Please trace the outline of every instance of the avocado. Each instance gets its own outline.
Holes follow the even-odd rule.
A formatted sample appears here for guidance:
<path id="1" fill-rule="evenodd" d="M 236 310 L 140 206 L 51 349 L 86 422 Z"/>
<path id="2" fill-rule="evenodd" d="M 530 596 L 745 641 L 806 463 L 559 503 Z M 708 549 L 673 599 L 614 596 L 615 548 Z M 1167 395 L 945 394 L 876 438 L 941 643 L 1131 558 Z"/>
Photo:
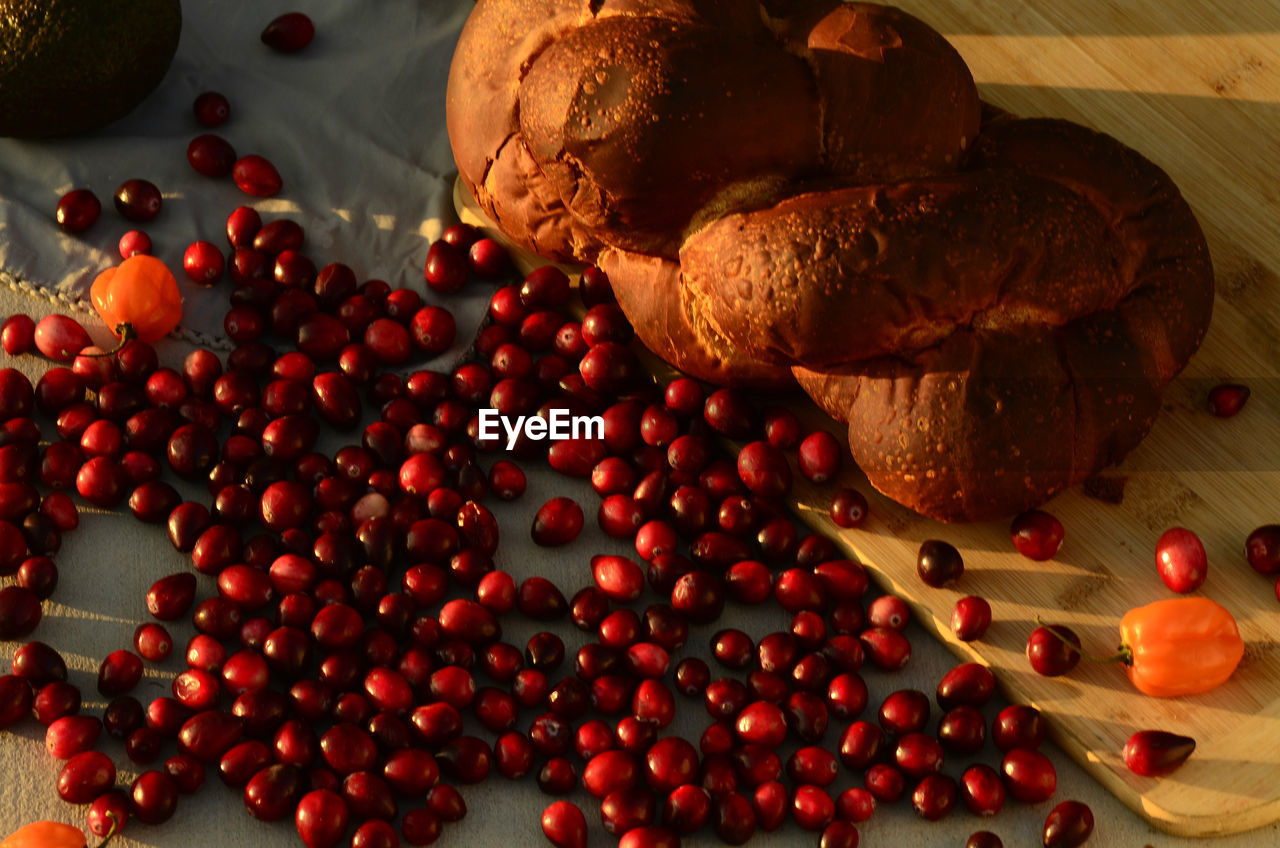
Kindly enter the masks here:
<path id="1" fill-rule="evenodd" d="M 127 114 L 159 84 L 177 49 L 181 25 L 180 0 L 0 0 L 0 136 L 39 137 L 80 133 L 105 125 Z"/>

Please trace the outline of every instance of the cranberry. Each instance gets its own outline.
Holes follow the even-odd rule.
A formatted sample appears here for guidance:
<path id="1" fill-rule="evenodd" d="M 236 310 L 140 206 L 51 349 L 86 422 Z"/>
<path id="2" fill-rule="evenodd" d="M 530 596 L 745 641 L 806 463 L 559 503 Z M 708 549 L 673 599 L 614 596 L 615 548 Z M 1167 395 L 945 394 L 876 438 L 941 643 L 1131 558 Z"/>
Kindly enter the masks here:
<path id="1" fill-rule="evenodd" d="M 849 725 L 841 736 L 838 754 L 843 764 L 850 769 L 864 769 L 876 761 L 885 745 L 885 736 L 880 727 L 865 720 L 858 720 Z"/>
<path id="2" fill-rule="evenodd" d="M 1270 524 L 1261 526 L 1252 531 L 1245 542 L 1245 556 L 1251 567 L 1260 574 L 1269 575 L 1280 572 L 1280 524 Z"/>
<path id="3" fill-rule="evenodd" d="M 922 778 L 915 788 L 912 795 L 913 808 L 918 816 L 928 821 L 937 821 L 947 816 L 955 806 L 958 794 L 956 781 L 948 775 L 940 774 L 929 774 Z"/>
<path id="4" fill-rule="evenodd" d="M 96 196 L 89 189 L 74 189 L 61 196 L 56 207 L 55 218 L 59 226 L 68 233 L 79 233 L 89 228 L 98 218 L 101 212 L 101 205 Z"/>
<path id="5" fill-rule="evenodd" d="M 282 181 L 278 171 L 270 161 L 258 154 L 251 154 L 242 157 L 236 161 L 232 171 L 232 176 L 238 188 L 247 194 L 257 197 L 269 197 L 279 193 L 282 187 Z"/>
<path id="6" fill-rule="evenodd" d="M 714 832 L 724 842 L 731 845 L 740 845 L 746 843 L 755 832 L 757 824 L 753 806 L 746 797 L 736 791 L 729 791 L 715 796 L 714 819 Z"/>
<path id="7" fill-rule="evenodd" d="M 193 112 L 197 122 L 206 127 L 216 127 L 226 122 L 230 115 L 230 105 L 228 99 L 219 92 L 207 91 L 198 95 L 193 102 Z"/>
<path id="8" fill-rule="evenodd" d="M 1052 797 L 1057 785 L 1056 771 L 1051 761 L 1043 754 L 1035 750 L 1022 748 L 1016 748 L 1005 753 L 1001 767 L 1007 791 L 1016 799 L 1025 803 L 1039 803 Z"/>
<path id="9" fill-rule="evenodd" d="M 999 775 L 993 768 L 984 764 L 976 764 L 967 768 L 961 776 L 959 790 L 960 799 L 968 810 L 975 815 L 984 816 L 993 816 L 1002 809 L 1006 795 L 1005 787 Z"/>
<path id="10" fill-rule="evenodd" d="M 1004 848 L 1002 840 L 995 834 L 989 831 L 979 831 L 970 835 L 965 844 L 965 848 Z"/>
<path id="11" fill-rule="evenodd" d="M 1013 521 L 1010 532 L 1014 546 L 1023 556 L 1036 561 L 1045 561 L 1053 558 L 1061 546 L 1064 536 L 1064 529 L 1060 521 L 1049 513 L 1039 510 L 1030 510 L 1018 515 Z"/>
<path id="12" fill-rule="evenodd" d="M 821 484 L 830 481 L 839 470 L 843 451 L 837 439 L 825 430 L 817 430 L 803 439 L 798 447 L 798 463 L 801 473 L 812 482 Z"/>
<path id="13" fill-rule="evenodd" d="M 549 841 L 558 848 L 585 848 L 587 841 L 586 817 L 576 805 L 568 801 L 557 801 L 548 806 L 542 814 L 541 823 L 543 831 Z"/>
<path id="14" fill-rule="evenodd" d="M 864 786 L 878 802 L 889 804 L 894 803 L 902 797 L 905 792 L 905 780 L 903 774 L 894 766 L 883 763 L 877 763 L 869 767 L 864 775 Z"/>
<path id="15" fill-rule="evenodd" d="M 985 741 L 986 731 L 985 719 L 976 707 L 965 705 L 959 705 L 948 710 L 940 719 L 937 735 L 944 748 L 951 752 L 968 755 L 973 754 L 980 750 Z"/>
<path id="16" fill-rule="evenodd" d="M 739 452 L 737 462 L 739 475 L 743 482 L 752 493 L 764 498 L 780 498 L 789 492 L 791 487 L 791 474 L 790 467 L 781 451 L 764 441 L 756 441 L 748 444 Z"/>
<path id="17" fill-rule="evenodd" d="M 857 848 L 859 841 L 858 831 L 852 822 L 842 820 L 838 820 L 830 823 L 823 831 L 820 839 L 819 848 Z"/>
<path id="18" fill-rule="evenodd" d="M 873 627 L 862 632 L 859 637 L 867 658 L 879 669 L 887 671 L 899 670 L 907 664 L 911 655 L 910 644 L 901 632 L 887 628 Z"/>
<path id="19" fill-rule="evenodd" d="M 150 237 L 144 230 L 134 229 L 126 232 L 120 239 L 117 246 L 118 252 L 123 260 L 139 254 L 148 255 L 152 253 L 153 245 Z"/>
<path id="20" fill-rule="evenodd" d="M 951 618 L 951 629 L 956 638 L 963 642 L 976 641 L 984 636 L 991 623 L 992 611 L 989 603 L 982 597 L 970 595 L 960 598 L 954 606 Z"/>
<path id="21" fill-rule="evenodd" d="M 1225 418 L 1233 417 L 1242 409 L 1252 393 L 1246 385 L 1226 383 L 1215 386 L 1207 395 L 1207 407 L 1210 413 L 1218 417 Z"/>
<path id="22" fill-rule="evenodd" d="M 101 720 L 94 716 L 66 715 L 55 720 L 46 728 L 45 747 L 49 754 L 58 759 L 66 760 L 79 753 L 90 750 L 94 747 L 102 730 Z"/>
<path id="23" fill-rule="evenodd" d="M 851 787 L 840 794 L 836 800 L 837 818 L 858 824 L 870 818 L 874 812 L 876 804 L 874 796 L 863 787 Z"/>
<path id="24" fill-rule="evenodd" d="M 532 538 L 536 544 L 546 547 L 553 547 L 565 545 L 577 538 L 584 525 L 584 517 L 581 507 L 573 499 L 566 497 L 556 497 L 549 500 L 540 507 L 534 519 L 531 531 Z"/>
<path id="25" fill-rule="evenodd" d="M 1156 544 L 1156 564 L 1160 577 L 1169 589 L 1180 594 L 1185 594 L 1196 590 L 1202 585 L 1207 574 L 1207 556 L 1202 543 L 1195 533 L 1185 528 L 1175 527 L 1163 532 Z"/>
<path id="26" fill-rule="evenodd" d="M 1089 807 L 1081 802 L 1068 800 L 1059 804 L 1048 814 L 1043 828 L 1042 843 L 1046 848 L 1077 848 L 1087 842 L 1094 828 L 1094 817 Z"/>
<path id="27" fill-rule="evenodd" d="M 1123 759 L 1127 767 L 1136 774 L 1143 776 L 1163 776 L 1175 770 L 1183 764 L 1195 750 L 1196 744 L 1194 739 L 1165 731 L 1148 730 L 1137 732 L 1130 736 L 1123 749 Z"/>
<path id="28" fill-rule="evenodd" d="M 994 674 L 987 667 L 975 662 L 959 664 L 947 672 L 938 684 L 936 695 L 937 702 L 945 711 L 962 704 L 981 708 L 993 697 L 996 682 Z"/>
<path id="29" fill-rule="evenodd" d="M 953 585 L 961 576 L 964 569 L 962 557 L 957 549 L 949 543 L 939 540 L 926 540 L 920 547 L 917 560 L 917 571 L 921 579 L 926 585 L 937 588 Z"/>
<path id="30" fill-rule="evenodd" d="M 310 44 L 315 34 L 314 22 L 305 14 L 300 12 L 289 12 L 274 18 L 261 33 L 260 38 L 263 43 L 274 50 L 284 53 L 298 52 Z"/>
<path id="31" fill-rule="evenodd" d="M 232 145 L 223 137 L 211 132 L 194 137 L 189 143 L 186 152 L 187 161 L 195 172 L 210 178 L 221 178 L 231 174 L 238 157 Z"/>
<path id="32" fill-rule="evenodd" d="M 37 349 L 45 356 L 61 362 L 71 362 L 83 350 L 91 345 L 91 340 L 82 326 L 74 319 L 68 316 L 56 313 L 43 317 L 36 325 L 33 338 Z M 83 389 L 78 380 L 70 380 L 70 385 L 60 392 L 69 398 L 73 395 L 82 395 Z M 40 379 L 40 385 L 52 380 L 52 372 L 48 372 Z M 47 399 L 44 404 L 38 404 L 46 411 L 56 411 Z M 21 410 L 22 406 L 30 403 L 23 400 L 15 407 L 15 411 Z M 56 407 L 59 409 L 68 403 L 61 403 Z M 38 383 L 37 390 L 37 401 L 40 394 Z"/>
<path id="33" fill-rule="evenodd" d="M 114 832 L 119 832 L 126 826 L 129 816 L 129 798 L 122 790 L 113 789 L 97 797 L 90 806 L 87 815 L 88 830 L 98 837 L 106 837 Z"/>
<path id="34" fill-rule="evenodd" d="M 162 197 L 160 191 L 154 184 L 142 179 L 131 179 L 118 186 L 114 196 L 114 203 L 118 212 L 131 221 L 144 222 L 151 220 L 159 213 L 162 205 Z"/>
<path id="35" fill-rule="evenodd" d="M 19 313 L 6 318 L 0 328 L 0 341 L 6 353 L 15 356 L 31 352 L 34 348 L 34 340 L 35 322 L 30 316 Z M 31 400 L 29 396 L 27 400 L 28 406 Z M 11 417 L 5 414 L 5 418 Z"/>
<path id="36" fill-rule="evenodd" d="M 99 692 L 108 698 L 130 691 L 140 680 L 143 672 L 143 662 L 136 654 L 126 650 L 118 650 L 109 654 L 99 666 L 97 687 Z"/>
<path id="37" fill-rule="evenodd" d="M 875 598 L 869 605 L 867 611 L 867 620 L 871 626 L 903 631 L 910 620 L 910 610 L 902 599 L 892 595 L 886 595 Z"/>
<path id="38" fill-rule="evenodd" d="M 331 848 L 339 844 L 346 830 L 350 817 L 349 805 L 340 795 L 330 789 L 318 789 L 307 793 L 298 802 L 295 814 L 295 825 L 299 835 L 307 848 Z"/>
<path id="39" fill-rule="evenodd" d="M 1069 627 L 1042 625 L 1033 630 L 1028 638 L 1026 646 L 1026 656 L 1033 669 L 1039 674 L 1049 677 L 1065 674 L 1075 667 L 1081 658 L 1079 637 Z"/>
<path id="40" fill-rule="evenodd" d="M 714 391 L 707 399 L 703 409 L 704 420 L 716 432 L 734 439 L 747 439 L 757 428 L 757 415 L 746 395 L 738 389 L 727 388 Z"/>
<path id="41" fill-rule="evenodd" d="M 1040 712 L 1034 708 L 1021 705 L 1012 705 L 1002 709 L 993 722 L 992 729 L 992 740 L 1001 752 L 1006 752 L 1014 748 L 1037 748 L 1044 740 L 1047 729 Z"/>

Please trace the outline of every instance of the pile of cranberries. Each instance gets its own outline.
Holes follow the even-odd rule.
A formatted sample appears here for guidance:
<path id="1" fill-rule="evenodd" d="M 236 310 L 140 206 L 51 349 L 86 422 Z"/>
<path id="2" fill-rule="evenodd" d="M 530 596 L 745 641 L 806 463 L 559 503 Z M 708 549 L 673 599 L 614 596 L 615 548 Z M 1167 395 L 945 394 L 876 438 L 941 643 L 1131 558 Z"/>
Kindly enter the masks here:
<path id="1" fill-rule="evenodd" d="M 78 526 L 78 502 L 122 511 L 164 529 L 192 569 L 157 578 L 143 600 L 151 619 L 102 659 L 95 685 L 107 708 L 88 714 L 57 650 L 26 640 L 0 680 L 0 727 L 35 716 L 60 767 L 56 790 L 67 803 L 87 805 L 88 828 L 98 836 L 125 822 L 162 823 L 214 773 L 260 821 L 291 820 L 308 848 L 427 846 L 468 812 L 460 785 L 530 776 L 553 799 L 583 789 L 596 800 L 603 827 L 627 848 L 656 848 L 705 831 L 734 846 L 791 820 L 828 848 L 852 847 L 877 805 L 907 802 L 923 820 L 940 820 L 961 804 L 976 816 L 995 816 L 1007 800 L 1041 804 L 1057 789 L 1039 712 L 1014 705 L 985 720 L 995 681 L 988 668 L 967 662 L 946 673 L 933 694 L 901 687 L 874 704 L 862 669 L 893 673 L 910 661 L 909 607 L 892 595 L 867 600 L 868 575 L 823 536 L 803 533 L 783 507 L 796 472 L 818 485 L 834 481 L 844 452 L 830 432 L 805 432 L 792 412 L 684 378 L 659 387 L 641 368 L 630 327 L 599 268 L 587 268 L 575 293 L 563 272 L 548 266 L 495 290 L 468 360 L 447 371 L 413 367 L 453 347 L 459 329 L 448 307 L 308 255 L 303 226 L 241 205 L 226 218 L 226 247 L 200 239 L 186 249 L 182 265 L 192 285 L 228 285 L 227 357 L 197 349 L 171 367 L 139 340 L 103 357 L 73 318 L 9 316 L 0 335 L 9 356 L 39 353 L 54 361 L 34 385 L 17 369 L 0 368 L 0 576 L 0 639 L 28 640 L 57 584 L 60 537 Z M 574 587 L 497 568 L 501 537 L 528 532 L 538 546 L 570 545 L 593 517 L 605 535 L 633 543 L 635 554 L 588 557 Z M 441 298 L 508 272 L 503 248 L 465 224 L 451 226 L 426 254 L 425 286 Z M 226 139 L 206 132 L 186 148 L 191 168 L 262 198 L 282 191 L 281 175 L 263 156 L 238 156 Z M 490 407 L 505 416 L 600 415 L 604 433 L 549 442 L 481 438 L 480 411 Z M 557 496 L 536 508 L 531 525 L 501 527 L 490 506 L 525 494 L 526 468 L 545 463 L 558 474 L 589 481 L 599 504 Z M 1049 812 L 1043 843 L 1051 848 L 1082 845 L 1094 826 L 1088 807 L 1070 800 Z M 1038 560 L 1054 556 L 1063 528 L 1046 513 L 1027 513 L 1011 531 L 1019 551 Z M 563 798 L 547 805 L 540 826 L 553 845 L 574 848 L 587 843 L 586 815 Z M 944 542 L 926 542 L 917 565 L 929 586 L 952 585 L 964 570 L 958 551 Z M 131 178 L 114 195 L 125 220 L 143 224 L 163 211 L 155 184 Z M 788 625 L 756 637 L 721 619 L 727 608 L 776 604 Z M 84 188 L 61 199 L 55 219 L 67 232 L 84 232 L 100 215 L 101 203 Z M 176 653 L 186 661 L 169 694 L 143 703 L 137 686 L 147 667 Z M 296 12 L 274 21 L 262 39 L 280 52 L 303 49 L 315 29 Z M 952 626 L 960 640 L 982 639 L 992 608 L 973 595 L 958 602 Z M 832 486 L 831 517 L 841 527 L 859 527 L 869 511 L 862 493 Z M 1265 574 L 1280 570 L 1280 533 L 1264 527 L 1250 539 L 1250 561 Z M 202 127 L 218 128 L 232 113 L 225 96 L 206 91 L 193 106 Z M 138 778 L 118 786 L 116 763 L 96 747 L 103 732 L 121 742 Z M 678 709 L 707 712 L 697 745 L 669 732 Z M 541 628 L 523 645 L 503 641 L 504 625 L 519 616 Z M 150 237 L 136 228 L 120 239 L 121 256 L 150 252 Z M 975 761 L 989 738 L 1000 754 L 1000 769 Z M 207 497 L 185 500 L 174 481 L 203 484 Z M 169 628 L 189 620 L 196 634 L 179 646 Z M 1002 844 L 985 829 L 968 840 L 973 848 Z M 860 776 L 861 786 L 832 791 L 843 773 Z"/>

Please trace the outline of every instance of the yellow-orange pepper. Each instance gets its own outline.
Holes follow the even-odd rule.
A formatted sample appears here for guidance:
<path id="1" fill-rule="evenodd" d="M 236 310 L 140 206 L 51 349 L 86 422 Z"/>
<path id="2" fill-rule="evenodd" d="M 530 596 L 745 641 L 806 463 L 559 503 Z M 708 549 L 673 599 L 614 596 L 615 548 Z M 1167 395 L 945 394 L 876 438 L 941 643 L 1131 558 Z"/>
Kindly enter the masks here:
<path id="1" fill-rule="evenodd" d="M 137 254 L 126 259 L 118 267 L 105 269 L 95 279 L 90 290 L 90 297 L 94 307 L 107 325 L 123 342 L 136 338 L 149 343 L 161 339 L 176 327 L 182 315 L 182 302 L 174 275 L 163 262 L 149 255 Z"/>
<path id="2" fill-rule="evenodd" d="M 86 841 L 83 831 L 73 826 L 51 821 L 37 821 L 21 827 L 0 843 L 0 848 L 84 848 Z"/>
<path id="3" fill-rule="evenodd" d="M 1210 599 L 1202 597 L 1182 597 L 1159 601 L 1131 610 L 1122 618 L 1120 626 L 1121 656 L 1133 685 L 1144 694 L 1162 697 L 1201 693 L 1217 687 L 1230 677 L 1243 657 L 1244 645 L 1235 620 L 1229 611 Z"/>

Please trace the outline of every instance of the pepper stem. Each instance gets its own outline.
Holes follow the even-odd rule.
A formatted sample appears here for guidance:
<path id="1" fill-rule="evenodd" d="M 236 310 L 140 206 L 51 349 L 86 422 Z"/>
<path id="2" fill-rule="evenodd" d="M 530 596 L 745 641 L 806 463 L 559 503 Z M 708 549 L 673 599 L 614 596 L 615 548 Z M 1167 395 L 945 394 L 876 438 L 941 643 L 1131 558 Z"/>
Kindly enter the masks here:
<path id="1" fill-rule="evenodd" d="M 1115 654 L 1103 657 L 1090 654 L 1082 650 L 1082 648 L 1067 638 L 1053 626 L 1045 623 L 1038 614 L 1034 621 L 1040 626 L 1057 639 L 1068 646 L 1082 657 L 1097 663 L 1109 663 L 1118 661 L 1127 666 L 1132 665 L 1133 658 L 1132 651 L 1127 645 L 1122 645 Z"/>
<path id="2" fill-rule="evenodd" d="M 133 326 L 130 322 L 122 322 L 115 327 L 114 331 L 120 340 L 116 347 L 108 351 L 94 354 L 80 354 L 88 357 L 99 358 L 113 356 L 121 350 L 131 341 L 137 338 L 137 333 Z"/>
<path id="3" fill-rule="evenodd" d="M 108 810 L 105 814 L 111 821 L 111 826 L 107 834 L 97 848 L 105 848 L 119 830 L 119 819 L 114 811 Z"/>

